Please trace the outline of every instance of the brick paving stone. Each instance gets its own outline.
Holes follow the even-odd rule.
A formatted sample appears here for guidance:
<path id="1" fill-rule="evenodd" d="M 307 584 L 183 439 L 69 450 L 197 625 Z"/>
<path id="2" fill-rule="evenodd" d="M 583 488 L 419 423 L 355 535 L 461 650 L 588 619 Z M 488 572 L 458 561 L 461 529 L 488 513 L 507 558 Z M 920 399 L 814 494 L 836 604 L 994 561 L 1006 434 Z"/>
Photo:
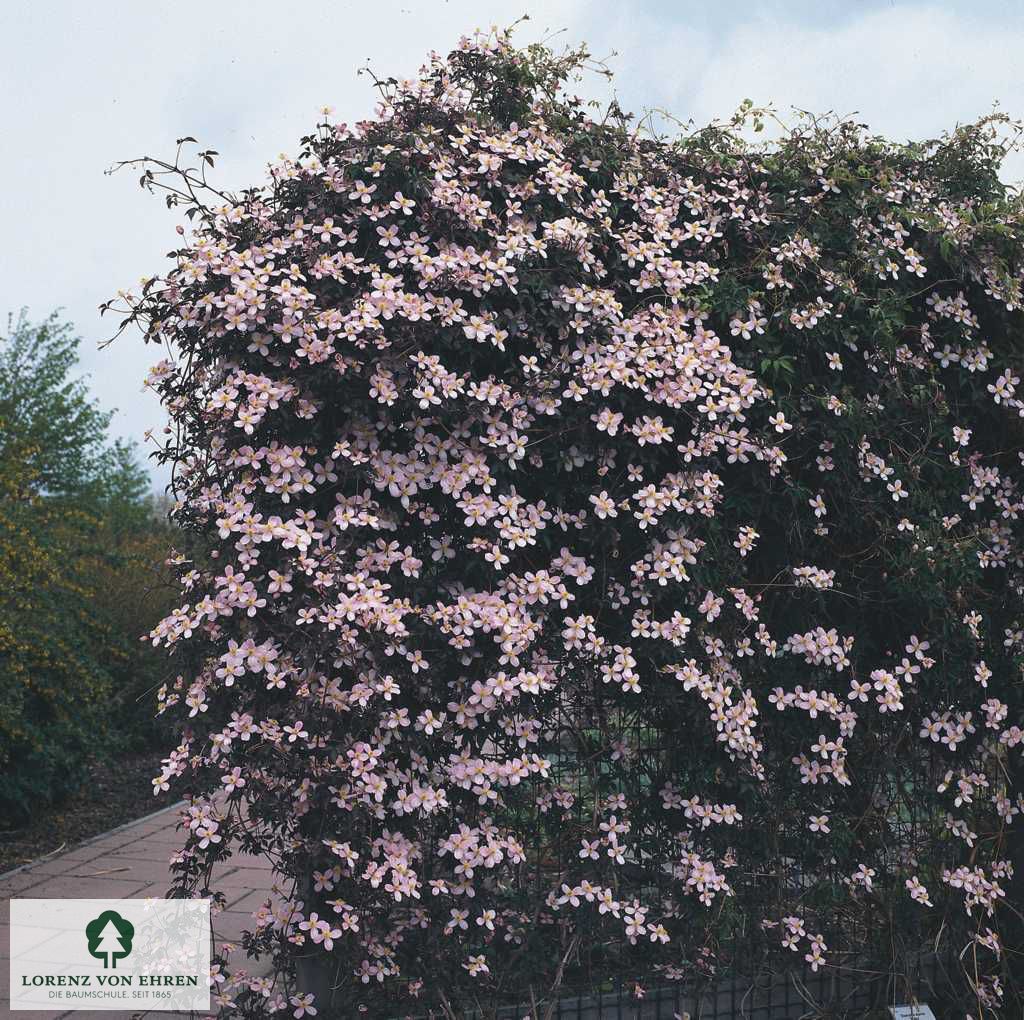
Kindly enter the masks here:
<path id="1" fill-rule="evenodd" d="M 114 1011 L 85 1010 L 81 1011 L 76 1010 L 57 1015 L 64 1020 L 110 1020 L 115 1017 L 119 1020 L 129 1020 L 142 1016 L 138 1011 L 124 1011 L 120 1010 Z M 158 1014 L 151 1013 L 152 1016 L 162 1016 L 169 1017 L 188 1014 L 175 1014 L 162 1012 Z M 22 1013 L 27 1018 L 33 1016 L 40 1016 L 41 1014 Z"/>
<path id="2" fill-rule="evenodd" d="M 237 858 L 233 857 L 225 864 L 234 872 L 247 872 L 258 873 L 264 875 L 271 873 L 273 869 L 270 860 L 247 857 L 249 858 Z"/>
<path id="3" fill-rule="evenodd" d="M 178 805 L 172 805 L 168 808 L 161 809 L 147 818 L 142 819 L 132 825 L 131 831 L 136 833 L 140 832 L 144 833 L 161 831 L 168 828 L 167 817 L 173 811 L 173 821 L 176 825 L 178 819 L 176 811 Z"/>
<path id="4" fill-rule="evenodd" d="M 185 1018 L 188 1020 L 194 1020 L 207 1016 L 212 1016 L 215 1014 L 205 1014 L 193 1012 L 177 1012 L 155 1011 L 149 1011 L 142 1015 L 145 1020 L 161 1020 L 161 1018 Z M 73 1018 L 68 1019 L 73 1020 Z"/>
<path id="5" fill-rule="evenodd" d="M 84 1013 L 67 1013 L 40 1011 L 9 1010 L 9 999 L 5 996 L 0 1002 L 0 1008 L 3 1016 L 23 1020 L 57 1020 L 64 1017 L 83 1017 Z M 108 1018 L 112 1018 L 117 1015 L 112 1012 L 103 1015 Z M 129 1014 L 125 1014 L 123 1020 L 128 1020 Z"/>
<path id="6" fill-rule="evenodd" d="M 71 851 L 53 858 L 49 858 L 30 864 L 29 874 L 42 876 L 47 875 L 63 875 L 73 873 L 77 874 L 79 869 L 94 861 L 103 854 L 103 849 L 90 847 L 86 850 Z"/>
<path id="7" fill-rule="evenodd" d="M 104 860 L 95 860 L 74 873 L 85 879 L 111 878 L 126 881 L 135 881 L 146 884 L 160 882 L 170 883 L 171 875 L 167 862 L 153 859 L 145 860 L 109 857 Z"/>
<path id="8" fill-rule="evenodd" d="M 73 876 L 49 876 L 47 880 L 21 894 L 20 898 L 92 899 L 130 898 L 147 883 L 141 881 L 121 880 L 117 876 L 97 877 L 86 879 Z"/>
<path id="9" fill-rule="evenodd" d="M 111 861 L 117 860 L 122 861 L 153 861 L 169 868 L 169 862 L 173 852 L 172 848 L 163 845 L 153 846 L 147 842 L 124 847 L 117 848 L 106 851 L 104 857 Z"/>
<path id="10" fill-rule="evenodd" d="M 5 901 L 13 896 L 23 896 L 28 895 L 26 890 L 36 886 L 45 880 L 46 876 L 38 874 L 33 871 L 22 871 L 0 878 L 0 895 Z"/>
<path id="11" fill-rule="evenodd" d="M 168 855 L 172 850 L 180 849 L 186 839 L 186 834 L 182 831 L 178 830 L 172 825 L 164 825 L 161 829 L 141 832 L 134 835 L 130 840 L 118 840 L 119 847 L 127 849 L 136 844 L 141 845 L 149 849 L 156 847 L 162 848 L 166 847 Z"/>
<path id="12" fill-rule="evenodd" d="M 165 899 L 170 888 L 170 878 L 162 882 L 148 885 L 137 891 L 132 898 L 139 898 L 141 899 L 150 898 Z"/>
<path id="13" fill-rule="evenodd" d="M 227 905 L 230 910 L 238 912 L 245 912 L 250 914 L 258 909 L 267 898 L 272 898 L 269 889 L 237 890 L 233 893 L 227 894 Z"/>
<path id="14" fill-rule="evenodd" d="M 256 886 L 263 885 L 269 890 L 270 883 L 267 876 L 262 873 L 258 873 L 260 877 L 255 882 L 253 874 L 231 874 L 219 875 L 215 874 L 211 880 L 211 888 L 227 893 L 239 890 L 247 891 L 252 889 Z"/>
<path id="15" fill-rule="evenodd" d="M 69 1011 L 59 1012 L 11 1011 L 9 1007 L 9 898 L 135 898 L 164 895 L 171 883 L 170 855 L 181 846 L 182 833 L 176 830 L 178 811 L 176 806 L 99 836 L 78 847 L 72 847 L 0 876 L 0 1016 L 38 1020 L 91 1020 L 124 1020 L 142 1015 L 131 1011 Z M 253 926 L 252 912 L 268 897 L 273 878 L 270 862 L 261 857 L 240 854 L 224 864 L 214 878 L 213 887 L 224 891 L 230 908 L 213 918 L 213 926 L 218 939 L 237 941 L 242 930 Z M 271 962 L 238 957 L 237 966 L 254 977 L 269 973 Z M 195 1020 L 196 1014 L 148 1011 L 146 1019 L 188 1017 Z"/>
<path id="16" fill-rule="evenodd" d="M 212 926 L 215 934 L 219 940 L 238 942 L 243 930 L 253 928 L 253 920 L 250 913 L 227 910 L 214 916 L 212 920 Z"/>

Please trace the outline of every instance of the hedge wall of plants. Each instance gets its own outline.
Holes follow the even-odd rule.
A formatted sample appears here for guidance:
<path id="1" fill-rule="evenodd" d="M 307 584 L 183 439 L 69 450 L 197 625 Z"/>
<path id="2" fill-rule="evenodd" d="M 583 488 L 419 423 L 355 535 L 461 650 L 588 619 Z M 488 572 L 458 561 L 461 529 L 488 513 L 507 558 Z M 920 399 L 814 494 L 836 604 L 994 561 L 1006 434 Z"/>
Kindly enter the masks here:
<path id="1" fill-rule="evenodd" d="M 214 866 L 238 847 L 273 859 L 281 888 L 256 917 L 244 950 L 275 954 L 275 978 L 249 979 L 242 954 L 218 959 L 217 1001 L 228 1015 L 388 1015 L 531 1002 L 538 1016 L 561 988 L 624 978 L 637 988 L 710 976 L 759 958 L 777 969 L 896 967 L 894 947 L 951 946 L 958 968 L 955 1016 L 998 1016 L 1020 992 L 1019 916 L 1009 904 L 1021 847 L 1022 593 L 1021 204 L 997 176 L 1015 126 L 992 117 L 931 142 L 895 145 L 852 123 L 805 118 L 769 144 L 746 140 L 764 116 L 748 104 L 733 121 L 659 139 L 614 109 L 595 116 L 566 86 L 588 61 L 490 35 L 465 40 L 410 81 L 381 81 L 377 115 L 352 126 L 324 118 L 262 186 L 233 196 L 214 192 L 185 162 L 144 161 L 142 182 L 184 209 L 191 222 L 170 269 L 116 307 L 174 353 L 150 374 L 175 422 L 162 456 L 176 466 L 176 519 L 204 551 L 181 559 L 181 605 L 151 633 L 182 673 L 160 696 L 181 731 L 158 782 L 190 799 L 177 871 L 183 892 L 208 894 Z"/>

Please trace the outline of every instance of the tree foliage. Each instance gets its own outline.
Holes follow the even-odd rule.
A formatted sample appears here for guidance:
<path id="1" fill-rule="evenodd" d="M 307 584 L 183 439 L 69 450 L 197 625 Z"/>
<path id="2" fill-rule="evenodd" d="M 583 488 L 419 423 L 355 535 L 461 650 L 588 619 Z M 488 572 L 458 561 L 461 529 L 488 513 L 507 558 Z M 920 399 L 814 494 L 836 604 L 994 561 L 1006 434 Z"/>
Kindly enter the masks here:
<path id="1" fill-rule="evenodd" d="M 109 753 L 153 732 L 152 712 L 138 703 L 148 686 L 151 706 L 156 660 L 139 645 L 139 633 L 167 609 L 166 595 L 153 599 L 158 580 L 153 566 L 166 551 L 169 531 L 153 519 L 148 478 L 129 446 L 105 438 L 110 417 L 89 398 L 86 383 L 75 375 L 79 338 L 55 315 L 36 325 L 22 315 L 0 341 L 0 775 L 0 805 L 11 823 L 23 819 L 41 802 L 58 799 L 80 786 L 84 760 Z"/>

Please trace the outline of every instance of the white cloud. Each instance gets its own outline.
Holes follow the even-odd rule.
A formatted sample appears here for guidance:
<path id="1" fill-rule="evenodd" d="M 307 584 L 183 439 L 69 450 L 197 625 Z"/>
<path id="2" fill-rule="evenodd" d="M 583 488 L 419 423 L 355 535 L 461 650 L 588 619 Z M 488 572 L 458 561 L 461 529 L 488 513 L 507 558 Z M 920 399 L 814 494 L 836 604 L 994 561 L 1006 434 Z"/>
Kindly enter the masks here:
<path id="1" fill-rule="evenodd" d="M 782 112 L 794 106 L 819 112 L 831 109 L 842 115 L 855 113 L 874 130 L 899 140 L 928 137 L 989 112 L 998 99 L 1013 113 L 1024 114 L 1018 57 L 1024 40 L 1022 29 L 935 7 L 919 7 L 872 12 L 838 29 L 811 28 L 765 20 L 736 29 L 701 78 L 692 100 L 695 114 L 702 119 L 735 107 L 744 97 L 775 102 Z"/>
<path id="2" fill-rule="evenodd" d="M 37 319 L 62 304 L 86 340 L 86 365 L 101 403 L 121 409 L 113 427 L 119 434 L 140 438 L 144 428 L 161 422 L 158 406 L 139 389 L 146 368 L 162 355 L 128 336 L 102 352 L 94 348 L 116 325 L 99 317 L 95 308 L 112 293 L 163 267 L 163 253 L 173 246 L 175 217 L 138 189 L 130 171 L 107 177 L 102 171 L 117 159 L 141 154 L 168 155 L 178 135 L 193 134 L 222 153 L 216 179 L 231 189 L 260 180 L 266 162 L 294 147 L 322 104 L 334 105 L 340 118 L 352 120 L 371 114 L 374 96 L 369 80 L 355 73 L 369 59 L 384 74 L 410 75 L 430 48 L 443 50 L 477 26 L 508 23 L 525 10 L 533 15 L 519 36 L 528 41 L 565 27 L 554 43 L 588 41 L 597 57 L 615 50 L 616 89 L 626 107 L 661 106 L 699 121 L 729 114 L 743 98 L 859 115 L 875 129 L 898 138 L 926 136 L 985 112 L 997 98 L 1010 113 L 1024 113 L 1018 58 L 1024 39 L 1019 19 L 996 19 L 976 8 L 945 6 L 878 7 L 859 13 L 799 15 L 800 4 L 783 4 L 774 16 L 760 4 L 702 8 L 698 19 L 679 6 L 560 0 L 520 3 L 419 0 L 366 3 L 318 2 L 291 7 L 263 0 L 213 5 L 186 0 L 168 6 L 66 2 L 5 7 L 0 28 L 3 86 L 0 103 L 8 157 L 0 167 L 0 206 L 5 242 L 0 249 L 1 312 L 27 304 Z M 1011 168 L 1016 177 L 1024 173 L 1020 160 Z M 608 94 L 595 80 L 593 94 Z"/>

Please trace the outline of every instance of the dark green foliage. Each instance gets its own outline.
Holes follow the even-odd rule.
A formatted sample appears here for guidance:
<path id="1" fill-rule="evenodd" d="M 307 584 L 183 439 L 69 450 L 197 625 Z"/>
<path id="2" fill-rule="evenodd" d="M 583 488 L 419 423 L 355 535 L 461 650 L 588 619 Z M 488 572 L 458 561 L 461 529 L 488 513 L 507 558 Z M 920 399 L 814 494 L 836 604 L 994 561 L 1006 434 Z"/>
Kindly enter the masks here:
<path id="1" fill-rule="evenodd" d="M 22 315 L 0 343 L 0 807 L 9 823 L 25 818 L 39 802 L 57 800 L 79 787 L 85 758 L 106 756 L 139 742 L 152 732 L 152 712 L 138 700 L 153 684 L 159 662 L 139 642 L 139 636 L 166 607 L 150 590 L 156 581 L 153 566 L 166 546 L 167 528 L 155 520 L 147 478 L 131 447 L 105 438 L 110 416 L 89 399 L 86 383 L 75 377 L 79 339 L 55 315 L 35 326 Z"/>

